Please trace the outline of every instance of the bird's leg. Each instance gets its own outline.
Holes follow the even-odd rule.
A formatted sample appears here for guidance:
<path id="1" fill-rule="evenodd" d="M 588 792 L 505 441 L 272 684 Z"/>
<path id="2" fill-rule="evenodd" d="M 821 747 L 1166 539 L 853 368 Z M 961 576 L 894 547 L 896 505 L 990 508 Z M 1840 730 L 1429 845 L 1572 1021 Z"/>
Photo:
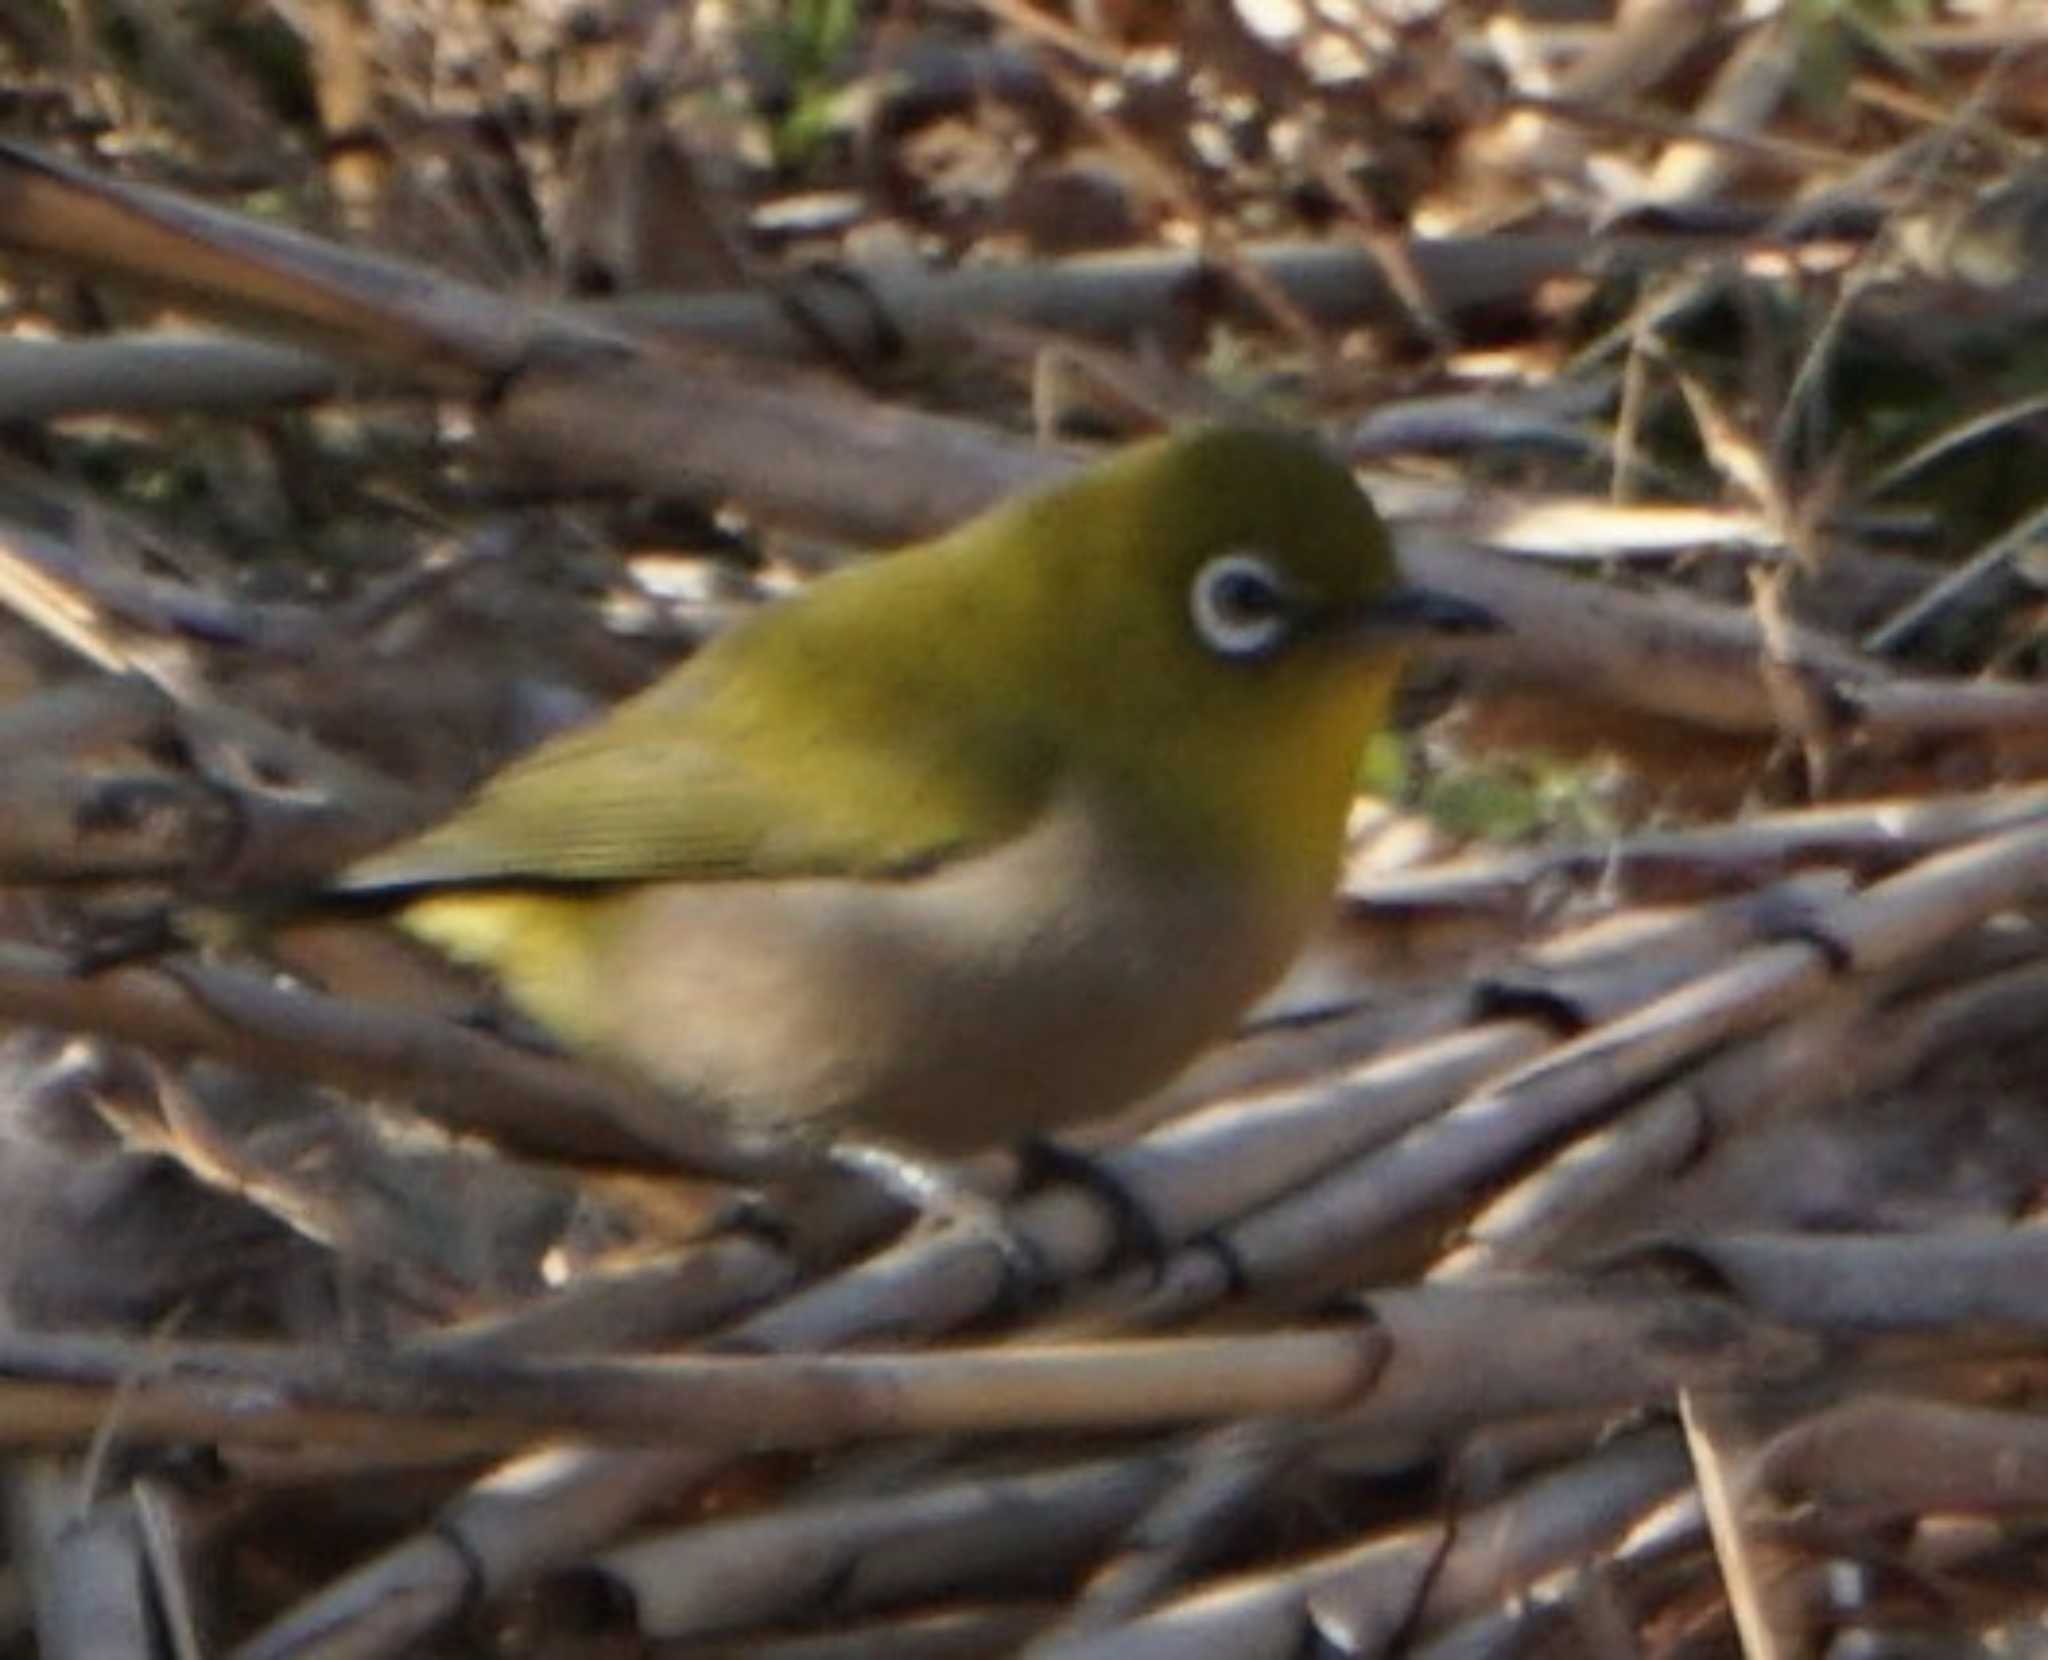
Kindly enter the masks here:
<path id="1" fill-rule="evenodd" d="M 828 1156 L 833 1165 L 867 1180 L 918 1213 L 921 1228 L 964 1228 L 994 1244 L 1003 1257 L 1013 1292 L 1022 1301 L 1048 1289 L 1055 1280 L 1040 1251 L 1011 1224 L 998 1200 L 976 1187 L 957 1170 L 886 1141 L 866 1136 L 840 1136 L 832 1142 Z"/>

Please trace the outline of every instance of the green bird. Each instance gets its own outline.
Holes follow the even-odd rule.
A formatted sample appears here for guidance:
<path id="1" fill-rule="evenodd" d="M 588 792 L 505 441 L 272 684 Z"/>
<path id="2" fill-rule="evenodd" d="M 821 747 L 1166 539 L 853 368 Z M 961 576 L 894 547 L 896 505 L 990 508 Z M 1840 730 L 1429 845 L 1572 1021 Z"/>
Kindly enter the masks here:
<path id="1" fill-rule="evenodd" d="M 1106 1115 L 1169 1079 L 1275 982 L 1328 912 L 1361 748 L 1385 723 L 1405 650 L 1422 632 L 1489 626 L 1476 606 L 1401 585 L 1382 523 L 1345 468 L 1304 435 L 1215 426 L 1149 441 L 925 544 L 835 573 L 734 628 L 647 690 L 510 765 L 444 822 L 343 872 L 340 889 L 388 896 L 410 933 L 495 975 L 514 1005 L 570 1046 L 744 1124 L 850 1132 L 946 1157 Z"/>

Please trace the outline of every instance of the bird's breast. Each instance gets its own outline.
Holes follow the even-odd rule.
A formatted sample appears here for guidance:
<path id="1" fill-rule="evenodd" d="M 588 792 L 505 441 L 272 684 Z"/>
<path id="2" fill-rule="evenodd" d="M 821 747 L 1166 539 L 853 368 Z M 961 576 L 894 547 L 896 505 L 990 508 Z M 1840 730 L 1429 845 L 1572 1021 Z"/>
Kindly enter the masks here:
<path id="1" fill-rule="evenodd" d="M 1111 1112 L 1160 1083 L 1227 1030 L 1291 960 L 1314 916 L 1220 874 L 1176 868 L 1119 845 L 1085 812 L 1065 806 L 1001 846 L 914 878 L 888 882 L 828 878 L 644 885 L 608 900 L 581 971 L 554 984 L 507 988 L 541 1018 L 693 1097 L 710 1100 L 745 1118 L 844 1121 L 942 1154 L 969 1150 Z M 576 1009 L 559 1006 L 568 979 Z"/>

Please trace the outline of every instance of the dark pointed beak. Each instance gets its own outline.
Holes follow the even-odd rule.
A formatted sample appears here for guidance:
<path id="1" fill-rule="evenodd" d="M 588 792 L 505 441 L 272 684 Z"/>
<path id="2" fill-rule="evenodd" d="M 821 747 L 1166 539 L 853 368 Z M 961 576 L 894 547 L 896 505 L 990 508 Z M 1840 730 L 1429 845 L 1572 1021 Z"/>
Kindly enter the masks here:
<path id="1" fill-rule="evenodd" d="M 1433 635 L 1456 636 L 1496 632 L 1504 626 L 1492 612 L 1469 600 L 1437 590 L 1408 586 L 1394 589 L 1360 606 L 1354 613 L 1356 632 L 1371 638 L 1408 635 Z"/>

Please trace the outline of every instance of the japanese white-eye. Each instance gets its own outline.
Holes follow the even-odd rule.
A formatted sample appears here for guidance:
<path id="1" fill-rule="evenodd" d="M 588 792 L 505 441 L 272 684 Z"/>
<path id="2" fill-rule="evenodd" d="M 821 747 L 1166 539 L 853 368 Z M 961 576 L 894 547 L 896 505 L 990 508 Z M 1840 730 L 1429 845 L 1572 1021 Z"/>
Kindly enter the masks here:
<path id="1" fill-rule="evenodd" d="M 1153 440 L 921 546 L 837 572 L 735 627 L 646 691 L 512 764 L 438 827 L 344 871 L 338 887 L 394 895 L 408 931 L 495 974 L 515 1005 L 570 1045 L 741 1121 L 852 1129 L 953 1154 L 1109 1113 L 1171 1077 L 1277 979 L 1327 911 L 1362 746 L 1385 721 L 1404 647 L 1420 629 L 1486 625 L 1474 606 L 1400 586 L 1383 526 L 1347 471 L 1306 436 L 1219 426 Z"/>

